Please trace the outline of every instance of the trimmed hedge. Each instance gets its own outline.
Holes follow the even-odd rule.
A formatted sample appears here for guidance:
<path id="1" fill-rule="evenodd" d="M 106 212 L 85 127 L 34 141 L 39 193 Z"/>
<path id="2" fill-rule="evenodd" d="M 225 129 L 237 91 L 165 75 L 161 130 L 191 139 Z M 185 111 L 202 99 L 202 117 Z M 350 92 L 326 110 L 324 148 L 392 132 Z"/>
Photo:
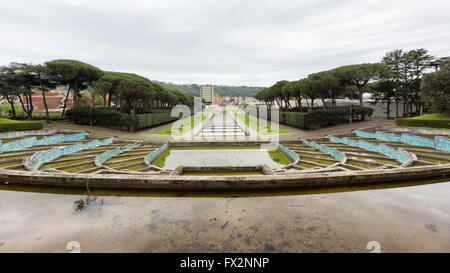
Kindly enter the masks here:
<path id="1" fill-rule="evenodd" d="M 171 117 L 171 110 L 157 111 L 159 112 L 144 114 L 136 114 L 132 116 L 131 115 L 122 113 L 112 109 L 107 109 L 84 107 L 77 107 L 67 111 L 67 115 L 68 119 L 75 123 L 85 125 L 93 125 L 109 127 L 118 127 L 120 128 L 125 127 L 129 130 L 137 130 L 161 124 L 173 121 L 178 119 L 178 117 Z"/>
<path id="2" fill-rule="evenodd" d="M 450 121 L 448 120 L 424 120 L 420 119 L 402 118 L 396 118 L 394 123 L 398 126 L 403 126 L 420 127 L 441 128 L 443 128 L 450 129 Z"/>
<path id="3" fill-rule="evenodd" d="M 130 121 L 129 126 L 134 130 L 138 130 L 144 128 L 162 124 L 173 121 L 177 120 L 179 117 L 171 117 L 171 111 L 166 112 L 153 113 L 145 114 L 140 114 L 134 115 L 132 119 L 130 117 Z"/>
<path id="4" fill-rule="evenodd" d="M 19 131 L 34 130 L 38 130 L 43 128 L 43 124 L 41 122 L 29 121 L 13 121 L 7 120 L 7 122 L 3 119 L 1 120 L 0 121 L 0 132 L 10 132 Z"/>
<path id="5" fill-rule="evenodd" d="M 66 116 L 56 115 L 49 115 L 49 120 L 55 121 L 59 121 L 67 119 L 67 117 Z M 46 115 L 33 115 L 32 118 L 32 120 L 46 120 Z M 28 117 L 24 115 L 18 115 L 17 117 L 16 115 L 16 120 L 28 120 Z"/>
<path id="6" fill-rule="evenodd" d="M 349 122 L 350 118 L 350 107 L 346 106 L 347 107 L 341 107 L 329 108 L 314 110 L 310 112 L 306 113 L 292 112 L 279 112 L 279 123 L 284 124 L 303 129 L 314 129 L 324 127 L 331 126 L 343 123 Z M 359 106 L 352 106 L 351 113 L 353 121 L 357 121 L 364 120 L 369 117 L 373 114 L 373 109 L 371 108 Z M 270 121 L 270 111 L 268 111 L 268 118 Z"/>

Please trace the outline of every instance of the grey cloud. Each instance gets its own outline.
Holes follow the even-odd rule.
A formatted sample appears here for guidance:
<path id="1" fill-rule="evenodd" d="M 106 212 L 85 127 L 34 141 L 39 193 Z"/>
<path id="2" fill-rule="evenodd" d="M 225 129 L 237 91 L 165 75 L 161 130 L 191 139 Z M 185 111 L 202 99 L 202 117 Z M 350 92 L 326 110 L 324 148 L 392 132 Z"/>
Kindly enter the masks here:
<path id="1" fill-rule="evenodd" d="M 379 61 L 386 51 L 397 48 L 409 49 L 423 47 L 438 56 L 448 56 L 450 47 L 450 18 L 447 14 L 450 4 L 444 0 L 415 1 L 355 0 L 286 1 L 268 0 L 213 0 L 184 1 L 180 0 L 150 1 L 139 0 L 131 1 L 44 0 L 36 1 L 18 0 L 14 1 L 0 0 L 0 65 L 13 61 L 39 62 L 59 58 L 70 58 L 82 60 L 106 70 L 131 71 L 158 80 L 182 83 L 206 83 L 267 86 L 281 79 L 298 79 L 308 74 L 346 64 Z"/>

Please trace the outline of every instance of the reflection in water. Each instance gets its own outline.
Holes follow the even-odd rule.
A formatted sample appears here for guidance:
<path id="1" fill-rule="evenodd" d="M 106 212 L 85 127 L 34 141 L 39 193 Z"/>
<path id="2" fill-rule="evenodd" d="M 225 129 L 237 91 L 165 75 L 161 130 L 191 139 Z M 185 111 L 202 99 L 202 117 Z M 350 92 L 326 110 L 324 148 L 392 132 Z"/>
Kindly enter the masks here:
<path id="1" fill-rule="evenodd" d="M 233 193 L 222 193 L 195 194 L 118 191 L 102 191 L 91 189 L 90 204 L 80 211 L 74 210 L 74 200 L 82 199 L 86 206 L 86 196 L 84 190 L 46 189 L 47 193 L 39 192 L 42 188 L 24 192 L 25 188 L 9 185 L 0 187 L 0 252 L 65 252 L 67 243 L 73 241 L 80 242 L 81 252 L 282 252 L 367 252 L 366 245 L 372 241 L 380 242 L 381 252 L 450 252 L 450 182 L 440 183 L 436 180 L 419 183 L 401 184 L 405 187 L 384 186 L 341 188 L 293 192 Z"/>

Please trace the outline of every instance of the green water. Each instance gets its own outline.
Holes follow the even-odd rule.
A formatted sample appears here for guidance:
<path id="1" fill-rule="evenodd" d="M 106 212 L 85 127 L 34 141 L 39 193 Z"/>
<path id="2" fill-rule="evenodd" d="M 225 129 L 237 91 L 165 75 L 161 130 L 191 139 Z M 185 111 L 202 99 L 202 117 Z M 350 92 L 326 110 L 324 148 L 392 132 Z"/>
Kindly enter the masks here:
<path id="1" fill-rule="evenodd" d="M 272 168 L 280 168 L 291 163 L 291 161 L 283 154 L 278 150 L 271 150 L 257 146 L 240 146 L 236 147 L 173 147 L 168 149 L 160 155 L 160 157 L 152 164 L 158 167 L 168 169 L 174 169 L 179 166 L 239 166 L 265 164 Z"/>
<path id="2" fill-rule="evenodd" d="M 224 172 L 183 172 L 182 175 L 191 176 L 227 176 L 246 175 L 263 175 L 263 172 L 253 171 L 232 172 L 231 172 L 226 171 Z"/>

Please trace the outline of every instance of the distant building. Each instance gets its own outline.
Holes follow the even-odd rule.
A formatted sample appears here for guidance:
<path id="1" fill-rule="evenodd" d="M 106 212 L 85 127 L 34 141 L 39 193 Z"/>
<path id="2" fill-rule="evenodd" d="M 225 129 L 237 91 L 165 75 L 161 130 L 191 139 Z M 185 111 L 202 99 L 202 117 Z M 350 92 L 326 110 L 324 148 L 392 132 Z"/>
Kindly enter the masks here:
<path id="1" fill-rule="evenodd" d="M 200 87 L 200 95 L 205 102 L 208 103 L 212 103 L 214 99 L 214 89 L 213 85 L 203 85 L 201 86 Z"/>
<path id="2" fill-rule="evenodd" d="M 221 96 L 217 95 L 215 95 L 213 99 L 213 103 L 220 104 L 221 104 L 223 100 Z"/>
<path id="3" fill-rule="evenodd" d="M 50 90 L 45 93 L 46 101 L 49 111 L 58 112 L 62 111 L 67 94 L 67 86 L 57 86 L 54 90 Z M 45 111 L 45 107 L 43 99 L 42 92 L 38 90 L 34 90 L 32 97 L 33 107 L 35 112 L 41 112 Z M 70 95 L 67 99 L 66 109 L 71 109 L 74 105 L 72 95 Z M 24 105 L 28 105 L 28 98 L 23 96 L 23 101 Z M 0 103 L 4 103 L 7 101 L 2 99 Z M 15 103 L 20 103 L 16 97 Z"/>

